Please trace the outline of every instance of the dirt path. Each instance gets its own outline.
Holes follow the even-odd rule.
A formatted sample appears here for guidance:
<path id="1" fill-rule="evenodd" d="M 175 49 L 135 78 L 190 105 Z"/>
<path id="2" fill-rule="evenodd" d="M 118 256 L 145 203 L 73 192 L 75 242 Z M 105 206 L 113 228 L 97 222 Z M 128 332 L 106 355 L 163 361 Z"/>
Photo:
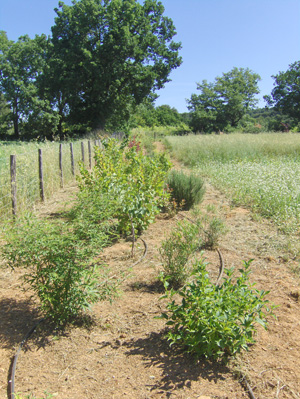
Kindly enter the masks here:
<path id="1" fill-rule="evenodd" d="M 118 274 L 122 271 L 128 273 L 119 296 L 113 303 L 103 302 L 93 307 L 94 323 L 87 327 L 71 327 L 63 333 L 49 330 L 43 324 L 26 344 L 19 358 L 16 376 L 16 391 L 26 395 L 33 392 L 36 398 L 45 397 L 45 390 L 60 399 L 119 399 L 174 398 L 189 399 L 200 398 L 238 399 L 250 397 L 237 379 L 233 364 L 227 366 L 175 352 L 169 348 L 164 338 L 164 321 L 156 319 L 165 306 L 160 299 L 161 293 L 157 278 L 161 266 L 158 251 L 161 241 L 175 225 L 180 216 L 170 220 L 158 219 L 143 236 L 148 246 L 148 253 L 145 259 L 127 272 L 133 261 L 129 258 L 130 242 L 120 242 L 106 249 L 101 256 L 109 265 L 112 274 Z M 286 238 L 279 235 L 271 224 L 265 221 L 255 221 L 247 210 L 242 208 L 231 208 L 228 200 L 219 192 L 207 183 L 207 190 L 202 207 L 213 204 L 218 208 L 228 227 L 228 234 L 221 240 L 220 247 L 227 267 L 241 266 L 243 260 L 254 259 L 252 266 L 252 279 L 257 282 L 257 288 L 269 290 L 268 300 L 279 306 L 276 310 L 277 320 L 270 318 L 268 331 L 258 327 L 257 343 L 239 357 L 239 366 L 250 383 L 256 398 L 267 399 L 300 398 L 300 325 L 299 282 L 290 269 L 298 265 L 283 250 Z M 0 276 L 0 398 L 6 398 L 9 372 L 12 357 L 25 334 L 39 317 L 28 294 L 22 292 L 21 270 L 13 272 L 2 267 Z M 205 252 L 210 264 L 210 272 L 214 276 L 219 265 L 216 252 Z M 143 253 L 143 246 L 140 242 L 136 259 Z M 60 211 L 54 206 L 51 213 Z"/>

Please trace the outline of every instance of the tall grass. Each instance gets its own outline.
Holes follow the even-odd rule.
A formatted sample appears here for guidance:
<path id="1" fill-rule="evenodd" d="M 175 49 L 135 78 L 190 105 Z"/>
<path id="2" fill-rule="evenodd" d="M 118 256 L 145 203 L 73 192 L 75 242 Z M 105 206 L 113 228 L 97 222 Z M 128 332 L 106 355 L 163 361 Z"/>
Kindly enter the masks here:
<path id="1" fill-rule="evenodd" d="M 265 217 L 270 218 L 285 231 L 300 231 L 300 134 L 272 134 L 268 133 L 256 135 L 246 134 L 235 134 L 223 136 L 207 136 L 167 137 L 167 144 L 171 149 L 174 156 L 187 165 L 196 169 L 201 175 L 209 178 L 215 186 L 227 193 L 236 204 L 248 206 Z"/>
<path id="2" fill-rule="evenodd" d="M 300 135 L 287 133 L 240 134 L 239 133 L 226 135 L 189 135 L 184 137 L 172 136 L 165 138 L 166 144 L 171 149 L 174 156 L 188 166 L 195 166 L 202 162 L 212 161 L 211 160 L 223 162 L 237 160 L 262 160 L 266 158 L 272 158 L 280 156 L 298 157 L 300 153 Z"/>
<path id="3" fill-rule="evenodd" d="M 39 142 L 23 143 L 16 142 L 14 143 L 0 143 L 0 219 L 8 218 L 11 214 L 11 195 L 10 172 L 10 155 L 16 155 L 16 162 L 17 168 L 16 172 L 17 198 L 17 212 L 20 213 L 24 210 L 31 209 L 40 198 L 39 183 L 38 149 L 42 149 L 43 161 L 44 191 L 46 199 L 51 197 L 55 191 L 59 189 L 61 185 L 59 165 L 59 142 L 53 142 L 37 143 Z M 65 141 L 62 145 L 63 159 L 62 167 L 63 171 L 63 181 L 66 186 L 75 180 L 72 173 L 70 151 L 70 143 Z M 81 151 L 81 141 L 74 141 L 73 145 L 75 169 L 75 175 L 79 170 L 79 162 L 82 158 Z M 88 151 L 87 140 L 84 140 L 85 150 L 85 162 L 88 163 Z"/>

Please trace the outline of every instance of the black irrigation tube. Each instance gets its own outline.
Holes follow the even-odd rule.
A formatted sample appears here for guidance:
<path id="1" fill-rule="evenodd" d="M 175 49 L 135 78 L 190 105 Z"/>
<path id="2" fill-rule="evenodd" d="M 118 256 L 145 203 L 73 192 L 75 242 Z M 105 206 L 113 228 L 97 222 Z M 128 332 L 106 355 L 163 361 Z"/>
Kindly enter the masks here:
<path id="1" fill-rule="evenodd" d="M 16 368 L 18 357 L 24 344 L 30 337 L 38 326 L 41 323 L 46 319 L 44 318 L 40 320 L 29 330 L 29 331 L 25 336 L 22 341 L 13 359 L 10 376 L 11 377 L 8 382 L 9 383 L 8 388 L 8 394 L 10 397 L 10 399 L 15 399 L 15 376 Z"/>
<path id="2" fill-rule="evenodd" d="M 144 248 L 144 252 L 140 259 L 131 266 L 132 267 L 136 266 L 138 264 L 146 257 L 148 249 L 147 242 L 146 244 L 145 240 L 140 237 L 140 240 L 143 242 L 145 250 Z"/>

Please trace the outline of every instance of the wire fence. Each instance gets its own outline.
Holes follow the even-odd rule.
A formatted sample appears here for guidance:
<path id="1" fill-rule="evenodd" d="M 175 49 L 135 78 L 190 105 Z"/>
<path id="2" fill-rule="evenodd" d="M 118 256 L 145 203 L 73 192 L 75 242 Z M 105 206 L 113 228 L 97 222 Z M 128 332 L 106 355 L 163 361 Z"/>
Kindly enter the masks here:
<path id="1" fill-rule="evenodd" d="M 76 176 L 79 172 L 80 162 L 84 164 L 86 168 L 91 168 L 93 164 L 95 146 L 101 146 L 101 140 L 84 140 L 65 143 L 52 142 L 44 143 L 27 143 L 0 146 L 0 220 L 3 221 L 21 214 L 25 211 L 32 210 L 35 204 L 50 198 L 57 191 L 64 186 L 70 184 L 75 181 Z"/>

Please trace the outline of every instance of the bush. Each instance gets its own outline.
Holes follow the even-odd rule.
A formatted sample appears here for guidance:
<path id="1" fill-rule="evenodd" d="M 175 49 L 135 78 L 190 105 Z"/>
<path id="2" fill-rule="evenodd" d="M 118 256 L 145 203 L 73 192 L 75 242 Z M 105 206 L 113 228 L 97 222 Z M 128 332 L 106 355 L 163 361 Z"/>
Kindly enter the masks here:
<path id="1" fill-rule="evenodd" d="M 42 312 L 58 324 L 63 324 L 78 316 L 92 304 L 99 300 L 110 296 L 112 287 L 107 281 L 101 283 L 100 265 L 91 265 L 92 259 L 96 252 L 100 251 L 107 242 L 105 232 L 97 237 L 97 247 L 93 239 L 90 243 L 87 236 L 83 239 L 74 227 L 62 222 L 53 223 L 30 216 L 19 220 L 11 229 L 6 231 L 7 244 L 3 247 L 3 254 L 12 268 L 22 266 L 26 268 L 24 279 L 37 295 L 40 300 Z"/>
<path id="2" fill-rule="evenodd" d="M 193 210 L 194 223 L 198 226 L 198 234 L 201 238 L 202 244 L 201 249 L 215 249 L 218 245 L 221 236 L 225 234 L 227 230 L 222 219 L 221 219 L 216 215 L 216 211 L 212 207 L 208 207 L 206 213 L 203 213 L 196 209 Z"/>
<path id="3" fill-rule="evenodd" d="M 185 173 L 172 170 L 169 174 L 167 178 L 167 183 L 169 188 L 171 192 L 171 195 L 175 200 L 178 205 L 184 203 L 183 208 L 184 210 L 188 210 L 195 205 L 199 204 L 202 200 L 205 192 L 203 180 L 199 176 L 191 174 L 187 176 Z"/>
<path id="4" fill-rule="evenodd" d="M 195 252 L 205 248 L 213 249 L 217 246 L 220 236 L 227 231 L 222 220 L 217 217 L 214 213 L 201 214 L 198 210 L 193 211 L 194 220 L 187 220 L 177 223 L 176 227 L 167 239 L 163 241 L 159 250 L 162 260 L 163 270 L 160 275 L 161 281 L 168 281 L 168 283 L 174 290 L 185 284 L 193 269 L 189 262 L 190 258 Z"/>
<path id="5" fill-rule="evenodd" d="M 156 214 L 160 213 L 160 208 L 166 199 L 167 195 L 164 189 L 164 184 L 166 175 L 171 165 L 164 154 L 156 154 L 152 157 L 146 157 L 139 148 L 138 143 L 129 143 L 129 146 L 121 145 L 115 140 L 110 140 L 104 142 L 105 150 L 95 149 L 95 166 L 92 172 L 82 167 L 79 182 L 80 190 L 89 193 L 98 192 L 106 195 L 110 198 L 115 210 L 115 217 L 117 218 L 119 231 L 124 234 L 129 234 L 133 231 L 138 232 L 145 230 L 154 219 Z"/>
<path id="6" fill-rule="evenodd" d="M 167 313 L 162 314 L 162 318 L 167 319 L 167 324 L 172 328 L 167 332 L 167 337 L 171 345 L 175 344 L 185 348 L 188 352 L 207 357 L 216 359 L 223 356 L 234 355 L 242 349 L 247 349 L 249 344 L 255 342 L 253 336 L 258 322 L 266 329 L 266 313 L 273 313 L 267 306 L 268 301 L 263 298 L 269 293 L 252 289 L 255 284 L 249 284 L 250 262 L 245 262 L 235 283 L 233 279 L 233 269 L 226 269 L 223 284 L 219 286 L 211 283 L 206 270 L 206 264 L 203 259 L 196 262 L 194 266 L 194 281 L 186 285 L 178 293 L 182 299 L 180 304 L 173 298 L 176 291 L 170 289 L 165 296 L 171 300 L 167 306 Z"/>
<path id="7" fill-rule="evenodd" d="M 160 253 L 163 265 L 163 271 L 160 276 L 160 280 L 167 280 L 169 285 L 175 289 L 181 287 L 186 281 L 187 277 L 189 277 L 191 273 L 191 269 L 188 264 L 189 258 L 197 249 L 201 245 L 198 240 L 198 226 L 187 221 L 177 223 L 176 229 L 172 231 L 169 237 L 163 242 L 159 251 Z"/>

